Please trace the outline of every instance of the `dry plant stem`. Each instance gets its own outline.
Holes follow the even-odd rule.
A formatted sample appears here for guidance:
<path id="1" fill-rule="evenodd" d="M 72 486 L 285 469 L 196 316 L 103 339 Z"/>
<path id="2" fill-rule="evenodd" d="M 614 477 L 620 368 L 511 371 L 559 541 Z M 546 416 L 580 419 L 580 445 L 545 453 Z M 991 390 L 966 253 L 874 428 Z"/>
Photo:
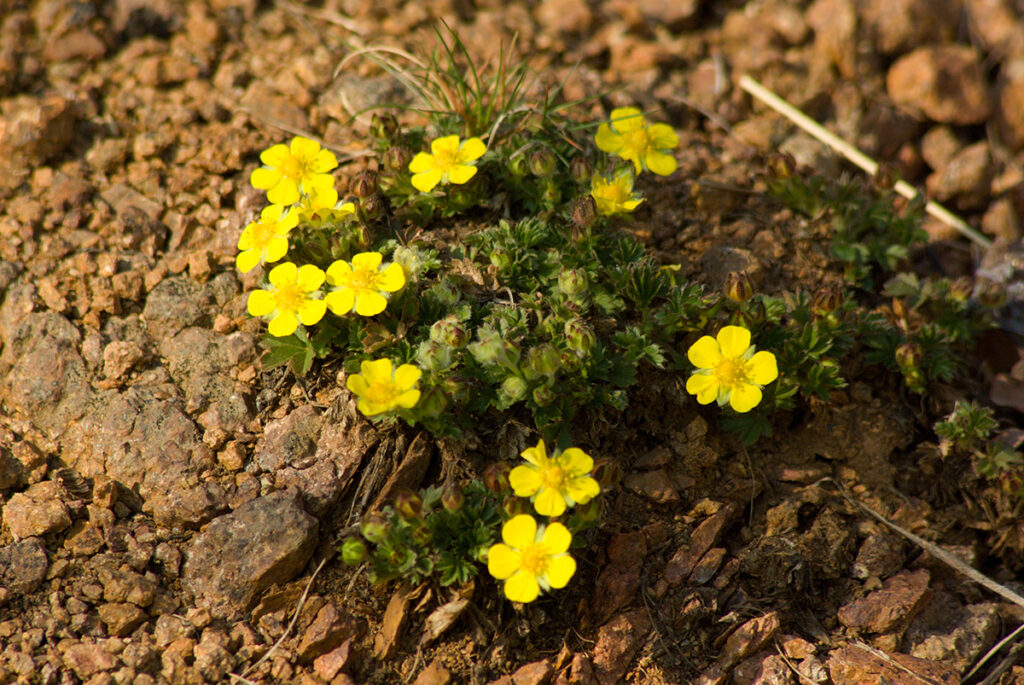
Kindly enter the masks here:
<path id="1" fill-rule="evenodd" d="M 1004 673 L 1010 669 L 1021 656 L 1024 651 L 1024 643 L 1018 643 L 1013 646 L 1007 655 L 997 666 L 979 685 L 997 685 L 1001 680 Z"/>
<path id="2" fill-rule="evenodd" d="M 982 656 L 970 671 L 962 677 L 962 681 L 967 681 L 976 673 L 980 670 L 983 665 L 993 656 L 997 653 L 1007 644 L 1012 642 L 1024 632 L 1024 624 L 1021 624 L 1011 633 L 1002 639 Z"/>
<path id="3" fill-rule="evenodd" d="M 895 660 L 886 653 L 867 644 L 860 640 L 856 640 L 850 643 L 850 644 L 871 654 L 882 661 L 893 667 L 906 673 L 916 680 L 927 685 L 943 685 L 939 681 L 922 675 Z"/>
<path id="4" fill-rule="evenodd" d="M 747 75 L 743 75 L 739 82 L 740 87 L 786 117 L 815 138 L 829 146 L 872 176 L 878 172 L 878 164 L 855 147 L 827 130 L 802 112 Z M 924 209 L 934 217 L 954 228 L 983 249 L 989 248 L 993 242 L 936 202 L 928 200 Z M 914 187 L 902 180 L 898 180 L 894 188 L 899 194 L 909 200 L 914 199 L 919 193 Z"/>

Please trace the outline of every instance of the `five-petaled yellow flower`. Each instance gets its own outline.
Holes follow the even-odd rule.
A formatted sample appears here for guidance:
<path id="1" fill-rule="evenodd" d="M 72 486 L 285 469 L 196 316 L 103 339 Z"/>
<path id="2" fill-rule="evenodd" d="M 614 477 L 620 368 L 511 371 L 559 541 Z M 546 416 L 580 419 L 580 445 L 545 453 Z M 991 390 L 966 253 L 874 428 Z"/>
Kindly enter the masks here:
<path id="1" fill-rule="evenodd" d="M 689 348 L 687 356 L 697 369 L 686 382 L 686 390 L 697 397 L 698 403 L 707 404 L 717 399 L 720 407 L 728 403 L 736 412 L 747 412 L 762 400 L 762 387 L 776 379 L 778 375 L 776 358 L 772 353 L 764 351 L 755 352 L 755 347 L 750 344 L 750 331 L 743 327 L 730 325 L 721 329 L 715 338 L 703 336 Z"/>
<path id="2" fill-rule="evenodd" d="M 288 233 L 297 225 L 299 217 L 295 212 L 289 212 L 282 216 L 285 208 L 281 205 L 271 205 L 263 209 L 259 221 L 248 224 L 239 238 L 237 246 L 240 252 L 236 259 L 236 267 L 243 273 L 247 273 L 257 266 L 261 260 L 270 263 L 278 261 L 284 257 L 288 249 Z"/>
<path id="3" fill-rule="evenodd" d="M 270 286 L 264 290 L 256 290 L 250 293 L 248 300 L 248 310 L 251 315 L 257 317 L 269 316 L 268 332 L 274 337 L 282 337 L 290 335 L 295 332 L 300 322 L 307 326 L 315 324 L 321 320 L 326 310 L 326 305 L 323 300 L 317 298 L 317 292 L 324 281 L 325 273 L 314 265 L 305 265 L 298 267 L 289 261 L 275 267 L 268 275 Z"/>
<path id="4" fill-rule="evenodd" d="M 350 375 L 346 381 L 346 387 L 358 397 L 357 407 L 365 416 L 373 416 L 400 408 L 409 409 L 416 405 L 421 393 L 416 387 L 422 373 L 420 369 L 410 364 L 404 364 L 394 369 L 390 359 L 386 358 L 372 361 L 362 361 L 359 374 Z"/>
<path id="5" fill-rule="evenodd" d="M 576 561 L 567 553 L 573 537 L 564 525 L 556 522 L 539 529 L 536 520 L 526 513 L 514 517 L 505 523 L 502 529 L 502 542 L 491 546 L 488 552 L 488 570 L 493 577 L 504 581 L 504 595 L 511 601 L 526 603 L 534 601 L 542 590 L 564 588 L 576 571 Z"/>
<path id="6" fill-rule="evenodd" d="M 251 183 L 255 188 L 268 191 L 267 196 L 270 203 L 288 205 L 300 201 L 300 191 L 309 194 L 316 188 L 333 187 L 333 179 L 329 172 L 338 166 L 336 156 L 328 150 L 322 149 L 317 142 L 301 137 L 294 137 L 289 146 L 282 144 L 274 145 L 262 152 L 260 158 L 265 166 L 254 171 L 251 176 Z"/>
<path id="7" fill-rule="evenodd" d="M 609 179 L 595 173 L 592 178 L 592 187 L 590 193 L 595 201 L 598 213 L 607 216 L 632 212 L 644 200 L 633 193 L 634 176 L 627 167 L 617 173 L 613 178 Z"/>
<path id="8" fill-rule="evenodd" d="M 598 148 L 605 152 L 633 162 L 636 173 L 646 170 L 665 176 L 672 174 L 677 169 L 677 161 L 670 151 L 679 145 L 679 138 L 670 126 L 662 123 L 648 124 L 640 109 L 631 107 L 613 109 L 610 123 L 601 123 L 595 138 Z"/>
<path id="9" fill-rule="evenodd" d="M 355 206 L 353 202 L 347 202 L 339 205 L 338 201 L 339 197 L 337 191 L 332 187 L 313 187 L 307 195 L 303 196 L 293 209 L 304 222 L 317 226 L 321 226 L 326 222 L 340 219 L 355 212 Z"/>
<path id="10" fill-rule="evenodd" d="M 387 294 L 400 290 L 406 283 L 405 273 L 401 265 L 393 262 L 381 270 L 382 255 L 378 252 L 365 252 L 354 255 L 351 263 L 340 260 L 333 262 L 328 268 L 326 274 L 327 283 L 335 288 L 325 298 L 326 303 L 333 313 L 340 316 L 347 314 L 354 310 L 361 316 L 373 316 L 383 311 L 387 304 Z"/>
<path id="11" fill-rule="evenodd" d="M 548 457 L 544 442 L 540 440 L 536 446 L 525 450 L 520 454 L 528 463 L 516 467 L 509 473 L 509 481 L 517 497 L 530 497 L 538 514 L 546 516 L 558 516 L 565 512 L 568 505 L 584 504 L 600 493 L 600 487 L 596 480 L 589 476 L 594 464 L 593 459 L 579 448 L 571 447 L 559 454 Z"/>
<path id="12" fill-rule="evenodd" d="M 458 135 L 450 135 L 436 139 L 431 142 L 431 153 L 419 152 L 410 162 L 409 169 L 413 174 L 411 181 L 413 186 L 422 192 L 429 192 L 439 184 L 465 184 L 478 172 L 474 162 L 485 154 L 487 148 L 480 138 L 473 137 L 461 142 Z"/>

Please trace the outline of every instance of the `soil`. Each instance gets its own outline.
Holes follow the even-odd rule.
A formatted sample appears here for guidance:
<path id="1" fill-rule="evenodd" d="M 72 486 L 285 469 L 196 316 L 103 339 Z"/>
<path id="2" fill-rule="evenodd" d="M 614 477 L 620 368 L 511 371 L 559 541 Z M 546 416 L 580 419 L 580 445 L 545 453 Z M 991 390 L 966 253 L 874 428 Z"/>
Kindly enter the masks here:
<path id="1" fill-rule="evenodd" d="M 968 675 L 981 656 L 1024 621 L 1024 607 L 989 592 L 870 516 L 867 507 L 1020 593 L 1024 543 L 1021 503 L 975 475 L 970 461 L 939 457 L 932 425 L 963 398 L 999 403 L 1002 428 L 1019 426 L 1024 405 L 1019 345 L 1024 195 L 1024 8 L 1010 0 L 736 0 L 551 0 L 507 5 L 487 0 L 260 2 L 253 0 L 87 0 L 80 2 L 0 0 L 0 506 L 0 683 L 616 683 L 1024 683 L 1024 671 L 1005 649 Z M 343 532 L 396 488 L 472 474 L 495 457 L 512 460 L 535 437 L 525 425 L 501 416 L 467 441 L 437 440 L 411 429 L 376 429 L 360 417 L 329 362 L 304 379 L 259 367 L 261 323 L 246 316 L 244 299 L 257 280 L 234 270 L 237 237 L 264 202 L 247 181 L 262 149 L 300 133 L 321 139 L 344 159 L 337 178 L 351 178 L 365 162 L 367 107 L 406 97 L 393 80 L 367 59 L 342 60 L 367 46 L 387 45 L 423 54 L 441 19 L 458 31 L 472 54 L 494 61 L 500 42 L 531 63 L 544 85 L 564 82 L 569 100 L 607 93 L 588 104 L 596 120 L 618 105 L 658 111 L 680 133 L 679 172 L 647 183 L 634 232 L 684 276 L 719 289 L 729 271 L 746 271 L 761 291 L 812 290 L 837 278 L 826 256 L 827 221 L 794 215 L 764 193 L 765 156 L 780 150 L 825 177 L 857 172 L 736 86 L 746 72 L 953 209 L 997 243 L 984 253 L 937 220 L 927 220 L 931 242 L 912 259 L 922 273 L 1001 280 L 1010 299 L 1000 329 L 985 338 L 957 381 L 914 396 L 892 375 L 860 369 L 833 399 L 775 417 L 773 436 L 747 449 L 719 427 L 717 410 L 697 405 L 675 377 L 647 368 L 624 414 L 591 415 L 573 432 L 577 446 L 621 461 L 625 475 L 608 501 L 605 524 L 590 537 L 570 587 L 525 607 L 510 605 L 488 577 L 461 588 L 373 586 L 334 555 Z"/>

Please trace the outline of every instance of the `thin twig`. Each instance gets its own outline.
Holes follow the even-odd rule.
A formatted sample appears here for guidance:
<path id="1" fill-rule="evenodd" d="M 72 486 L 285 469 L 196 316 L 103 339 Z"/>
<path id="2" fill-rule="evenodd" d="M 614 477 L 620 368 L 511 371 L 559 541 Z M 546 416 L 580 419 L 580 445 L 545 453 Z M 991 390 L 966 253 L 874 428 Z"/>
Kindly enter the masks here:
<path id="1" fill-rule="evenodd" d="M 739 81 L 740 87 L 784 116 L 815 138 L 829 146 L 872 176 L 878 172 L 878 164 L 858 149 L 829 131 L 752 78 L 744 74 Z M 989 248 L 993 242 L 936 202 L 929 200 L 925 206 L 926 212 L 955 229 L 984 249 Z M 909 201 L 919 196 L 917 189 L 902 180 L 898 180 L 893 188 Z"/>
<path id="2" fill-rule="evenodd" d="M 962 681 L 968 680 L 993 656 L 997 653 L 1007 644 L 1011 642 L 1019 636 L 1024 630 L 1024 624 L 1021 624 L 1011 633 L 1001 640 L 989 650 L 981 658 L 967 674 L 963 676 Z"/>
<path id="3" fill-rule="evenodd" d="M 1020 657 L 1022 652 L 1024 652 L 1024 644 L 1018 643 L 1012 647 L 1007 655 L 997 666 L 979 685 L 996 685 L 1000 680 L 1003 674 L 1011 668 Z"/>
<path id="4" fill-rule="evenodd" d="M 890 655 L 859 640 L 855 640 L 849 644 L 867 652 L 896 669 L 904 671 L 913 678 L 927 685 L 943 685 L 939 681 L 916 672 L 892 658 Z"/>

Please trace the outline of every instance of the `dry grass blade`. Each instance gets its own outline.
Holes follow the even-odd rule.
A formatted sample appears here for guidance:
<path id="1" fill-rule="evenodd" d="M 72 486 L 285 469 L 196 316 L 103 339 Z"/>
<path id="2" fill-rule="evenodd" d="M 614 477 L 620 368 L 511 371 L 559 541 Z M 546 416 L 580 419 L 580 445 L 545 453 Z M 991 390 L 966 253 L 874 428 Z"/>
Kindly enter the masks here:
<path id="1" fill-rule="evenodd" d="M 772 108 L 814 137 L 829 146 L 872 176 L 878 172 L 878 164 L 858 149 L 829 131 L 803 113 L 747 75 L 743 75 L 739 83 L 740 87 Z M 991 241 L 938 203 L 930 200 L 925 205 L 926 212 L 955 229 L 985 250 L 992 245 Z M 908 201 L 918 196 L 918 191 L 904 180 L 898 180 L 893 188 Z"/>
<path id="2" fill-rule="evenodd" d="M 1024 632 L 1024 624 L 1021 624 L 1012 632 L 1001 640 L 983 655 L 969 672 L 962 677 L 962 682 L 969 680 L 974 674 L 978 672 L 985 663 L 1002 649 L 1003 647 L 1012 642 Z"/>
<path id="3" fill-rule="evenodd" d="M 939 681 L 922 675 L 895 660 L 883 651 L 875 648 L 859 640 L 855 640 L 849 644 L 869 653 L 894 668 L 902 671 L 906 673 L 914 679 L 926 685 L 944 685 Z"/>

